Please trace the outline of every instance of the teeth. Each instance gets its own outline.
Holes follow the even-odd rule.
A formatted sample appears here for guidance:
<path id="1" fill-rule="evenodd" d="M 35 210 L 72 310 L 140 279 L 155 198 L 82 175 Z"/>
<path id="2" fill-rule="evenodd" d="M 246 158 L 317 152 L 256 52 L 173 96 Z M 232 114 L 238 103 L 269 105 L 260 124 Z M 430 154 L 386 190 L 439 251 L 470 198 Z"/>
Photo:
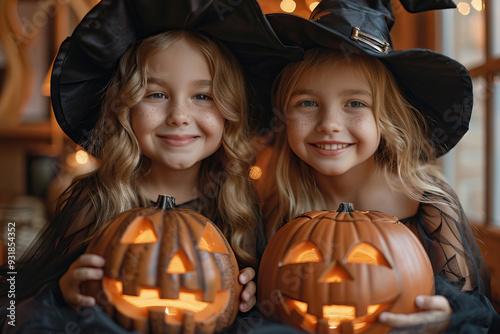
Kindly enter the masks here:
<path id="1" fill-rule="evenodd" d="M 316 147 L 327 150 L 335 150 L 344 148 L 348 146 L 350 144 L 315 144 Z"/>

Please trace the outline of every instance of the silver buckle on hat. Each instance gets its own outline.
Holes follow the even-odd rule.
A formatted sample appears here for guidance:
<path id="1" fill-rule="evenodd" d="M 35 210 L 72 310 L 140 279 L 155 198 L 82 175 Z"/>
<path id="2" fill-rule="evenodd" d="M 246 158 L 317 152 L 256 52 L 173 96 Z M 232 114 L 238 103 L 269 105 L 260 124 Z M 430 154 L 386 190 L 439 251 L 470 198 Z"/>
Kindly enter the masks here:
<path id="1" fill-rule="evenodd" d="M 364 43 L 371 47 L 380 53 L 385 54 L 387 54 L 390 44 L 371 35 L 360 31 L 361 30 L 357 27 L 353 27 L 352 33 L 351 35 L 351 39 Z"/>

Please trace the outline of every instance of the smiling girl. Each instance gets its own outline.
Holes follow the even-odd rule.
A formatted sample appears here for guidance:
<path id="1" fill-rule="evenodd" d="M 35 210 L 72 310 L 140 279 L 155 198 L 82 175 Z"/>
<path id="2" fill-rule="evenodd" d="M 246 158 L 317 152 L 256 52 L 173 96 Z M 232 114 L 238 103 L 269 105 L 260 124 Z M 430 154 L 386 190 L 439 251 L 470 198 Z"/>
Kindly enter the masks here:
<path id="1" fill-rule="evenodd" d="M 345 56 L 341 51 L 318 48 L 307 51 L 303 61 L 289 65 L 279 77 L 275 94 L 275 107 L 284 113 L 287 130 L 277 133 L 274 147 L 276 158 L 274 187 L 262 201 L 268 239 L 282 226 L 304 212 L 337 208 L 341 202 L 353 203 L 358 210 L 377 210 L 395 215 L 417 235 L 427 251 L 436 274 L 442 273 L 448 281 L 465 291 L 486 293 L 489 281 L 483 260 L 456 195 L 441 176 L 432 145 L 427 141 L 425 119 L 403 98 L 393 77 L 381 62 L 374 58 L 360 55 Z M 405 327 L 416 324 L 425 325 L 428 333 L 440 332 L 448 326 L 451 310 L 447 300 L 441 296 L 418 296 L 417 305 L 428 312 L 405 315 L 383 313 L 379 319 L 394 327 Z"/>
<path id="2" fill-rule="evenodd" d="M 245 312 L 254 307 L 256 286 L 253 280 L 264 241 L 257 195 L 248 175 L 254 157 L 250 137 L 247 94 L 248 90 L 241 65 L 226 45 L 208 34 L 181 27 L 190 23 L 183 20 L 178 29 L 167 29 L 160 25 L 170 23 L 180 16 L 190 17 L 192 11 L 223 26 L 231 21 L 220 21 L 209 0 L 188 6 L 182 0 L 169 2 L 167 11 L 163 0 L 157 2 L 160 20 L 146 23 L 163 32 L 139 38 L 144 28 L 141 19 L 124 29 L 135 33 L 115 39 L 120 24 L 108 25 L 101 23 L 149 14 L 150 8 L 136 1 L 113 0 L 101 2 L 82 22 L 73 35 L 62 45 L 54 66 L 52 81 L 52 98 L 57 119 L 64 131 L 75 141 L 101 161 L 97 171 L 77 178 L 61 197 L 58 214 L 24 256 L 18 282 L 19 290 L 18 303 L 41 290 L 51 293 L 39 302 L 53 301 L 63 309 L 69 304 L 74 307 L 95 305 L 95 298 L 80 293 L 80 284 L 84 281 L 103 278 L 104 259 L 96 255 L 83 254 L 89 242 L 105 223 L 118 214 L 132 208 L 152 206 L 160 193 L 175 197 L 177 207 L 191 209 L 203 214 L 217 225 L 230 243 L 240 266 L 239 282 L 244 285 L 239 310 Z M 230 14 L 263 17 L 257 3 L 248 2 Z M 114 69 L 102 69 L 97 77 L 97 65 L 84 69 L 92 60 Z M 127 42 L 131 43 L 120 56 L 119 51 L 107 52 Z M 104 40 L 97 50 L 89 50 L 97 45 L 99 37 Z M 80 46 L 87 41 L 92 45 L 86 49 Z M 53 324 L 63 326 L 64 320 L 54 313 L 62 322 Z M 31 305 L 39 305 L 35 295 Z M 165 19 L 165 15 L 173 17 L 170 21 Z"/>

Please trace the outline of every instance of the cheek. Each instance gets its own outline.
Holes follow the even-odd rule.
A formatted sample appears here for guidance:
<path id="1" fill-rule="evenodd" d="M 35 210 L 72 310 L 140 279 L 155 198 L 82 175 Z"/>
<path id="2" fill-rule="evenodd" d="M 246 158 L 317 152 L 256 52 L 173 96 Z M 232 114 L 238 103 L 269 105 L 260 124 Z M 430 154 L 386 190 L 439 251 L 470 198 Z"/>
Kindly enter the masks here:
<path id="1" fill-rule="evenodd" d="M 313 116 L 309 115 L 299 115 L 301 116 L 293 115 L 287 115 L 287 127 L 286 125 L 287 136 L 291 139 L 293 138 L 302 139 L 309 133 L 314 130 L 315 124 L 315 120 Z"/>
<path id="2" fill-rule="evenodd" d="M 206 134 L 208 136 L 221 140 L 226 120 L 218 113 L 208 113 L 200 115 L 198 123 Z"/>
<path id="3" fill-rule="evenodd" d="M 362 116 L 356 117 L 350 120 L 351 125 L 356 129 L 357 133 L 362 134 L 362 136 L 369 139 L 373 142 L 375 139 L 379 140 L 380 136 L 379 130 L 376 123 L 375 119 L 372 115 L 368 116 Z"/>
<path id="4" fill-rule="evenodd" d="M 136 134 L 141 133 L 141 134 L 145 133 L 150 132 L 162 122 L 161 112 L 159 108 L 137 108 L 131 111 L 131 124 L 132 128 Z"/>
<path id="5" fill-rule="evenodd" d="M 287 116 L 286 135 L 290 146 L 292 150 L 297 154 L 301 149 L 303 147 L 308 135 L 313 132 L 315 127 L 315 123 L 313 117 L 309 116 L 301 115 L 300 117 L 296 116 Z"/>

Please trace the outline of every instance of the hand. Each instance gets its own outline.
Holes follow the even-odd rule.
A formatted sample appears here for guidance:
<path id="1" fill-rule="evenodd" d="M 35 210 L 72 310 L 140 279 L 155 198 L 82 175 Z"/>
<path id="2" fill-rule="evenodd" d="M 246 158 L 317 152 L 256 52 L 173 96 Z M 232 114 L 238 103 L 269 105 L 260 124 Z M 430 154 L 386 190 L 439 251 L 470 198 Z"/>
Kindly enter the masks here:
<path id="1" fill-rule="evenodd" d="M 244 285 L 243 290 L 241 294 L 241 302 L 238 309 L 242 312 L 246 312 L 250 310 L 256 303 L 256 299 L 255 295 L 256 291 L 256 285 L 253 279 L 255 276 L 255 271 L 251 267 L 247 267 L 240 271 L 239 278 L 239 282 Z"/>
<path id="2" fill-rule="evenodd" d="M 105 260 L 100 256 L 92 254 L 83 254 L 70 266 L 67 272 L 63 275 L 59 281 L 60 289 L 65 300 L 68 304 L 75 307 L 80 306 L 95 306 L 95 298 L 90 296 L 85 296 L 80 293 L 80 284 L 85 281 L 90 280 L 100 280 L 103 276 L 103 271 L 102 267 L 104 266 Z"/>
<path id="3" fill-rule="evenodd" d="M 394 328 L 389 333 L 428 333 L 426 334 L 441 333 L 449 324 L 452 310 L 447 299 L 439 295 L 434 296 L 417 296 L 415 300 L 416 305 L 423 310 L 422 311 L 410 314 L 398 314 L 386 312 L 381 313 L 378 319 L 382 323 L 386 324 Z"/>

